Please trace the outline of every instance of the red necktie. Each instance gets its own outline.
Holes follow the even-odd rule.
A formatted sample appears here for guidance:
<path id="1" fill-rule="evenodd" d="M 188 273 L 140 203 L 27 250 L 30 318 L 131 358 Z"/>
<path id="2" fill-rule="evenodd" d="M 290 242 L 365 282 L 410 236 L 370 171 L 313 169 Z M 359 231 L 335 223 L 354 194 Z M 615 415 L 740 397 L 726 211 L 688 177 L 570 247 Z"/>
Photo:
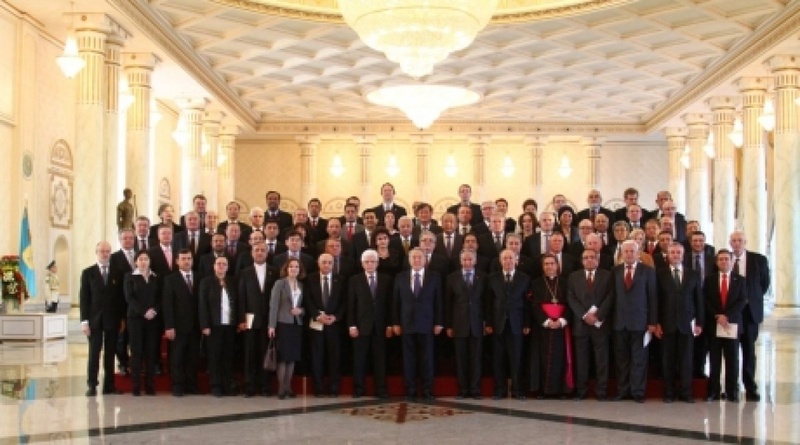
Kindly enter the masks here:
<path id="1" fill-rule="evenodd" d="M 632 288 L 633 282 L 633 270 L 632 266 L 629 265 L 625 267 L 627 271 L 624 278 L 625 286 L 626 290 L 630 290 Z"/>
<path id="2" fill-rule="evenodd" d="M 721 304 L 723 309 L 726 307 L 728 294 L 728 278 L 726 273 L 723 273 L 721 282 L 720 287 L 720 294 Z"/>
<path id="3" fill-rule="evenodd" d="M 348 223 L 347 236 L 348 241 L 352 241 L 353 232 L 353 228 L 352 223 Z"/>

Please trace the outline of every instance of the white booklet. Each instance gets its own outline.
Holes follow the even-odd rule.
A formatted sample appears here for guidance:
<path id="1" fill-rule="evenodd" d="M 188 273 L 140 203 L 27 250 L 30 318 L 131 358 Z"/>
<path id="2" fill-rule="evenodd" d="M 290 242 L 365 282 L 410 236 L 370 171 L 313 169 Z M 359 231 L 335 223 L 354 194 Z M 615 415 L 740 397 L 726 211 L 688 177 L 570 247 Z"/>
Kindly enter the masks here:
<path id="1" fill-rule="evenodd" d="M 246 323 L 247 329 L 252 329 L 252 327 L 254 319 L 254 313 L 246 313 Z"/>
<path id="2" fill-rule="evenodd" d="M 718 338 L 735 339 L 738 337 L 738 324 L 734 323 L 728 323 L 728 327 L 724 327 L 718 323 L 716 326 L 716 335 Z"/>

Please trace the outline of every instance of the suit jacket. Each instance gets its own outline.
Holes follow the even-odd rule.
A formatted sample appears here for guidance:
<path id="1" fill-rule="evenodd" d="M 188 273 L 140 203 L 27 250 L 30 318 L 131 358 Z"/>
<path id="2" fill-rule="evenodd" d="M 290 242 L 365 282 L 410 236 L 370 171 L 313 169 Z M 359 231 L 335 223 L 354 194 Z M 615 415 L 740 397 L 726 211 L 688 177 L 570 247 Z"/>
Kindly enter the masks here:
<path id="1" fill-rule="evenodd" d="M 614 267 L 612 271 L 614 284 L 615 302 L 613 320 L 613 330 L 618 331 L 622 330 L 637 331 L 646 331 L 648 326 L 658 324 L 658 304 L 656 278 L 655 269 L 640 263 L 635 266 L 631 289 L 627 291 L 625 284 L 626 265 L 624 263 Z"/>
<path id="2" fill-rule="evenodd" d="M 366 231 L 362 229 L 362 230 L 354 235 L 351 242 L 351 247 L 350 258 L 356 259 L 360 262 L 361 254 L 367 249 L 371 248 L 369 238 Z"/>
<path id="3" fill-rule="evenodd" d="M 268 249 L 267 263 L 271 265 L 273 264 L 274 257 L 279 254 L 287 251 L 286 244 L 281 241 L 276 239 L 272 242 L 274 242 L 274 252 L 269 252 L 269 245 L 270 241 L 265 241 Z"/>
<path id="4" fill-rule="evenodd" d="M 302 326 L 305 314 L 294 316 L 289 312 L 293 307 L 292 292 L 289 282 L 284 278 L 280 278 L 275 283 L 271 292 L 268 322 L 268 328 L 275 328 L 278 322 L 291 324 L 296 322 Z M 303 283 L 298 280 L 297 285 L 301 291 L 300 296 L 297 302 L 297 307 L 303 307 L 305 295 L 305 287 Z"/>
<path id="5" fill-rule="evenodd" d="M 681 212 L 676 212 L 674 219 L 674 227 L 675 231 L 674 236 L 674 241 L 682 243 L 686 241 L 686 230 L 687 222 L 685 217 Z M 659 209 L 655 209 L 651 212 L 650 212 L 647 218 L 643 217 L 644 220 L 651 219 L 659 219 L 663 216 Z"/>
<path id="6" fill-rule="evenodd" d="M 436 246 L 433 252 L 447 257 L 451 261 L 455 258 L 460 262 L 459 256 L 463 246 L 463 235 L 453 231 L 451 241 L 452 244 L 451 249 L 451 254 L 448 256 L 445 243 L 445 234 L 443 232 L 436 234 Z"/>
<path id="7" fill-rule="evenodd" d="M 215 326 L 222 326 L 222 311 L 221 309 L 223 288 L 216 276 L 212 274 L 201 281 L 199 290 L 198 313 L 198 323 L 201 330 Z M 226 279 L 226 284 L 225 288 L 228 294 L 230 315 L 229 326 L 235 326 L 237 321 L 237 287 L 235 279 L 228 276 Z"/>
<path id="8" fill-rule="evenodd" d="M 468 286 L 465 280 L 463 269 L 459 269 L 447 276 L 446 295 L 444 301 L 445 320 L 444 328 L 453 329 L 453 337 L 460 338 L 471 336 L 481 338 L 483 334 L 484 322 L 484 297 L 488 280 L 487 275 L 477 270 L 473 270 L 472 285 Z"/>
<path id="9" fill-rule="evenodd" d="M 469 206 L 471 210 L 471 216 L 472 216 L 470 224 L 472 227 L 479 223 L 482 222 L 483 218 L 480 204 L 470 203 Z M 458 214 L 458 210 L 462 205 L 460 202 L 447 208 L 447 212 L 456 215 Z"/>
<path id="10" fill-rule="evenodd" d="M 197 259 L 201 256 L 210 252 L 211 252 L 211 235 L 202 231 L 198 231 L 198 235 L 195 240 L 196 248 L 192 253 L 193 261 L 193 269 L 196 270 L 197 264 Z M 190 244 L 189 231 L 187 230 L 174 235 L 173 240 L 173 249 L 178 250 L 185 248 L 187 249 L 191 249 Z"/>
<path id="11" fill-rule="evenodd" d="M 680 287 L 675 283 L 671 266 L 657 271 L 658 293 L 658 319 L 664 332 L 670 334 L 677 332 L 686 335 L 693 335 L 691 324 L 693 319 L 697 326 L 703 326 L 705 319 L 705 305 L 700 276 L 698 272 L 684 267 Z"/>
<path id="12" fill-rule="evenodd" d="M 275 219 L 278 223 L 280 233 L 281 232 L 288 227 L 291 227 L 293 224 L 293 219 L 291 214 L 282 210 L 278 209 L 277 211 L 277 215 L 273 217 L 270 210 L 266 209 L 264 217 L 266 221 Z"/>
<path id="13" fill-rule="evenodd" d="M 394 235 L 390 237 L 390 248 L 398 251 L 403 253 L 404 255 L 407 254 L 403 247 L 402 237 L 398 234 Z M 410 238 L 410 243 L 409 250 L 419 246 L 419 237 L 412 234 Z"/>
<path id="14" fill-rule="evenodd" d="M 655 269 L 657 270 L 665 268 L 669 268 L 669 260 L 665 257 L 665 253 L 658 246 L 652 256 L 654 264 Z"/>
<path id="15" fill-rule="evenodd" d="M 564 281 L 566 282 L 571 273 L 578 269 L 582 268 L 582 265 L 570 254 L 562 251 L 559 264 L 560 268 L 559 276 L 563 277 Z M 532 270 L 531 278 L 536 279 L 544 275 L 542 260 L 544 255 L 537 255 L 532 261 L 531 271 Z"/>
<path id="16" fill-rule="evenodd" d="M 539 257 L 542 253 L 542 245 L 544 241 L 544 236 L 542 232 L 537 232 L 532 235 L 526 238 L 522 246 L 522 253 L 532 258 Z"/>
<path id="17" fill-rule="evenodd" d="M 611 271 L 596 268 L 593 278 L 593 285 L 590 289 L 587 283 L 585 270 L 578 270 L 568 275 L 567 300 L 574 317 L 572 324 L 574 336 L 587 336 L 593 328 L 606 333 L 610 330 L 612 312 L 614 307 L 613 278 Z M 583 318 L 592 308 L 596 308 L 595 314 L 599 321 L 603 322 L 599 329 L 591 327 L 584 322 Z"/>
<path id="18" fill-rule="evenodd" d="M 148 238 L 154 240 L 157 245 L 158 241 L 158 230 L 161 225 L 160 223 L 151 225 L 149 231 Z M 172 226 L 173 232 L 173 236 L 176 234 L 181 232 L 185 230 L 184 226 L 176 224 L 173 221 Z"/>
<path id="19" fill-rule="evenodd" d="M 481 255 L 477 254 L 476 259 L 475 269 L 479 271 L 488 275 L 492 272 L 492 268 L 493 262 L 497 262 L 497 260 L 491 260 Z M 456 256 L 450 260 L 449 265 L 449 272 L 451 273 L 461 269 L 460 257 Z"/>
<path id="20" fill-rule="evenodd" d="M 165 277 L 178 267 L 176 261 L 178 253 L 178 249 L 173 245 L 171 249 L 172 258 L 171 267 L 166 258 L 165 253 L 160 244 L 151 247 L 148 251 L 148 255 L 150 259 L 150 269 L 160 277 Z"/>
<path id="21" fill-rule="evenodd" d="M 368 336 L 374 334 L 383 336 L 387 326 L 390 322 L 390 311 L 392 307 L 391 301 L 393 289 L 393 277 L 385 274 L 376 273 L 376 292 L 374 298 L 371 291 L 366 273 L 360 273 L 349 277 L 347 289 L 347 325 L 351 327 L 356 326 L 360 336 Z"/>
<path id="22" fill-rule="evenodd" d="M 115 280 L 116 285 L 114 289 L 118 299 L 122 301 L 121 311 L 120 314 L 124 317 L 127 312 L 127 302 L 125 301 L 124 288 L 124 278 L 126 274 L 133 272 L 134 269 L 129 262 L 123 250 L 119 250 L 111 254 L 109 266 L 113 270 L 115 275 L 118 279 Z"/>
<path id="23" fill-rule="evenodd" d="M 186 282 L 184 273 L 178 269 L 163 280 L 162 303 L 164 326 L 165 329 L 175 329 L 177 333 L 185 334 L 192 333 L 198 330 L 198 319 L 197 321 L 199 283 L 196 274 L 192 273 L 192 287 L 190 288 Z"/>
<path id="24" fill-rule="evenodd" d="M 341 249 L 342 255 L 351 256 L 352 252 L 352 248 L 350 242 L 346 240 L 346 235 L 343 234 L 340 239 Z M 325 253 L 325 244 L 328 238 L 328 236 L 322 240 L 318 241 L 316 247 L 316 251 L 320 253 Z M 360 261 L 360 258 L 357 260 Z"/>
<path id="25" fill-rule="evenodd" d="M 742 311 L 745 306 L 748 302 L 746 294 L 746 284 L 744 278 L 736 274 L 731 273 L 728 275 L 729 279 L 727 302 L 725 306 L 722 305 L 720 294 L 720 272 L 706 278 L 703 288 L 704 293 L 708 335 L 714 335 L 715 331 L 710 329 L 716 324 L 715 315 L 724 314 L 730 323 L 735 323 L 739 324 L 739 332 L 741 335 L 741 324 L 743 320 Z"/>
<path id="26" fill-rule="evenodd" d="M 770 273 L 768 261 L 765 256 L 755 252 L 749 251 L 745 251 L 746 259 L 745 282 L 745 292 L 750 310 L 755 322 L 760 324 L 763 320 L 763 316 L 764 296 L 770 286 Z"/>
<path id="27" fill-rule="evenodd" d="M 317 266 L 316 262 L 312 256 L 303 253 L 300 253 L 300 261 L 306 273 L 309 274 L 317 270 Z M 283 267 L 283 265 L 289 260 L 289 251 L 283 253 L 275 255 L 272 266 L 279 270 Z"/>
<path id="28" fill-rule="evenodd" d="M 480 255 L 490 258 L 498 258 L 500 253 L 505 247 L 505 231 L 500 238 L 501 247 L 499 250 L 496 246 L 494 233 L 489 232 L 479 235 L 478 240 L 479 247 L 478 247 Z"/>
<path id="29" fill-rule="evenodd" d="M 205 219 L 205 215 L 207 214 L 201 214 L 203 215 L 198 214 L 199 218 L 199 231 L 202 232 L 206 232 Z M 179 222 L 182 227 L 186 228 L 185 214 L 180 216 L 180 220 Z M 216 228 L 212 228 L 212 232 L 216 230 Z"/>
<path id="30" fill-rule="evenodd" d="M 338 273 L 339 277 L 343 279 L 346 284 L 350 277 L 361 270 L 360 256 L 358 262 L 352 258 L 344 255 L 340 255 L 339 258 Z M 334 266 L 334 271 L 336 270 L 336 266 Z"/>
<path id="31" fill-rule="evenodd" d="M 591 220 L 591 208 L 585 208 L 577 213 L 575 218 L 573 220 L 575 226 L 584 219 L 588 219 Z M 602 214 L 607 216 L 609 221 L 609 227 L 611 227 L 616 220 L 616 216 L 615 212 L 607 208 L 601 206 L 598 211 L 598 214 Z"/>
<path id="32" fill-rule="evenodd" d="M 315 320 L 323 311 L 325 314 L 335 316 L 338 323 L 344 320 L 346 309 L 345 294 L 346 296 L 346 280 L 332 273 L 329 282 L 329 297 L 326 305 L 323 301 L 321 277 L 321 272 L 315 272 L 308 275 L 305 281 L 304 294 L 304 304 L 309 320 Z M 323 329 L 330 329 L 326 325 Z"/>
<path id="33" fill-rule="evenodd" d="M 254 266 L 246 267 L 239 275 L 237 281 L 237 315 L 238 323 L 245 323 L 247 318 L 247 314 L 253 314 L 253 319 L 251 329 L 255 330 L 262 329 L 267 327 L 269 312 L 269 307 L 272 288 L 277 278 L 276 272 L 267 264 L 263 288 L 259 283 L 258 277 Z"/>
<path id="34" fill-rule="evenodd" d="M 513 335 L 523 335 L 523 328 L 529 328 L 531 312 L 528 296 L 531 283 L 530 277 L 523 272 L 516 270 L 512 278 L 511 285 L 506 286 L 504 272 L 493 273 L 488 277 L 487 294 L 487 299 L 485 307 L 485 315 L 486 325 L 493 328 L 493 334 L 501 335 L 504 331 L 507 320 Z"/>
<path id="35" fill-rule="evenodd" d="M 391 209 L 395 216 L 395 220 L 397 221 L 403 216 L 407 216 L 407 212 L 405 208 L 394 203 L 391 208 Z M 370 209 L 375 213 L 375 214 L 379 222 L 383 222 L 386 212 L 382 203 Z"/>
<path id="36" fill-rule="evenodd" d="M 433 335 L 433 326 L 443 326 L 442 281 L 438 273 L 426 268 L 422 280 L 422 286 L 418 297 L 414 294 L 411 283 L 413 270 L 404 270 L 397 275 L 394 282 L 392 324 L 401 326 L 404 334 L 411 334 L 416 333 Z"/>
<path id="37" fill-rule="evenodd" d="M 541 264 L 539 264 L 538 273 L 537 276 L 536 261 L 524 255 L 519 255 L 515 268 L 529 276 L 533 280 L 535 276 L 537 277 L 542 275 Z M 490 273 L 500 272 L 502 269 L 502 265 L 498 256 L 491 260 Z"/>
<path id="38" fill-rule="evenodd" d="M 435 221 L 431 220 L 430 224 L 428 226 L 428 230 L 436 235 L 441 234 L 443 230 Z M 415 224 L 412 230 L 412 234 L 418 237 L 423 232 L 421 226 Z"/>
<path id="39" fill-rule="evenodd" d="M 309 233 L 313 233 L 312 239 L 316 242 L 320 240 L 326 239 L 328 237 L 327 230 L 328 219 L 326 219 L 318 216 L 316 228 L 311 225 L 311 218 L 309 218 L 308 226 L 310 229 Z"/>
<path id="40" fill-rule="evenodd" d="M 127 313 L 127 317 L 132 318 L 143 318 L 147 311 L 152 308 L 159 314 L 162 312 L 162 278 L 153 272 L 147 281 L 139 273 L 132 273 L 125 276 L 124 287 L 126 300 L 128 304 Z"/>
<path id="41" fill-rule="evenodd" d="M 702 270 L 704 279 L 717 272 L 717 268 L 715 258 L 715 248 L 707 243 L 704 248 Z M 692 251 L 690 246 L 685 246 L 684 253 L 684 267 L 690 269 L 695 270 L 694 263 L 694 259 L 695 253 Z"/>
<path id="42" fill-rule="evenodd" d="M 80 321 L 88 321 L 90 329 L 97 330 L 103 330 L 118 329 L 124 315 L 123 311 L 125 304 L 120 291 L 123 275 L 109 267 L 107 283 L 104 283 L 100 267 L 96 264 L 83 270 L 81 275 L 80 298 Z"/>

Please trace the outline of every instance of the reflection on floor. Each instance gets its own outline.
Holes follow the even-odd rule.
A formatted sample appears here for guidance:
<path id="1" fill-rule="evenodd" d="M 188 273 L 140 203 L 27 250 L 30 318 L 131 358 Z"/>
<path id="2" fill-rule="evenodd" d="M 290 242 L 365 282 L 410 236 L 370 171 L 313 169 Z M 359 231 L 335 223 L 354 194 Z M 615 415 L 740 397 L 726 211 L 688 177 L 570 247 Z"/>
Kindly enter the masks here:
<path id="1" fill-rule="evenodd" d="M 431 402 L 392 400 L 302 397 L 294 399 L 189 396 L 178 399 L 162 393 L 155 397 L 110 396 L 84 397 L 87 342 L 80 334 L 74 314 L 70 320 L 70 338 L 43 343 L 10 341 L 0 345 L 0 444 L 35 443 L 210 443 L 252 442 L 281 443 L 466 443 L 557 443 L 624 442 L 645 444 L 707 442 L 800 444 L 800 394 L 797 326 L 792 316 L 774 315 L 764 323 L 758 346 L 758 378 L 762 395 L 762 402 L 667 404 L 653 398 L 645 403 L 556 400 L 456 400 L 447 396 Z"/>

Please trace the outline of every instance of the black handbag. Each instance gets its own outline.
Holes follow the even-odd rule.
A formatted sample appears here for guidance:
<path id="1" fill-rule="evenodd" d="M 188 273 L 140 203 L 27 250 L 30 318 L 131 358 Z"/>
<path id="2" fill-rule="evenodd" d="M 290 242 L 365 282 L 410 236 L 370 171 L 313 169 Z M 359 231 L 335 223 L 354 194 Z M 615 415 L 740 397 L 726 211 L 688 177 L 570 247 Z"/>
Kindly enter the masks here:
<path id="1" fill-rule="evenodd" d="M 269 342 L 263 363 L 263 366 L 266 371 L 275 372 L 277 369 L 277 351 L 274 339 L 275 338 L 271 338 Z"/>

